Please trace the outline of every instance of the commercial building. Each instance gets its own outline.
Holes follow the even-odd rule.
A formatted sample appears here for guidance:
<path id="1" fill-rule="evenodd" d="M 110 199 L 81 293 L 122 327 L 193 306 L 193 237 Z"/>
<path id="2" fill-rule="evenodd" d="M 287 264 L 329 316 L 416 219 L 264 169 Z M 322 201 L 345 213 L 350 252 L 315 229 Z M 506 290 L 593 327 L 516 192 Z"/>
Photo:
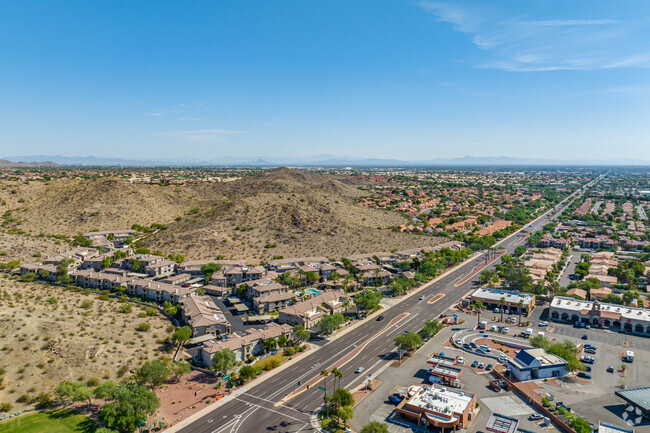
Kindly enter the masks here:
<path id="1" fill-rule="evenodd" d="M 525 293 L 495 289 L 483 288 L 478 288 L 470 297 L 473 302 L 479 300 L 489 309 L 504 307 L 516 314 L 519 314 L 519 301 L 523 302 L 523 313 L 528 313 L 535 307 L 535 299 L 534 295 Z M 502 304 L 502 299 L 506 302 Z"/>
<path id="2" fill-rule="evenodd" d="M 567 362 L 561 357 L 547 353 L 543 348 L 536 348 L 534 349 L 521 349 L 514 359 L 510 358 L 507 364 L 508 369 L 514 377 L 521 381 L 554 377 L 559 377 L 565 375 Z"/>
<path id="3" fill-rule="evenodd" d="M 641 424 L 643 422 L 643 418 L 650 419 L 650 387 L 642 387 L 640 388 L 636 388 L 617 391 L 614 393 L 628 404 L 627 405 L 626 409 L 623 413 L 622 417 L 628 424 L 635 425 Z"/>
<path id="4" fill-rule="evenodd" d="M 598 429 L 598 433 L 634 433 L 635 431 L 634 429 L 627 427 L 623 427 L 612 424 L 607 423 L 600 421 Z"/>
<path id="5" fill-rule="evenodd" d="M 601 303 L 598 301 L 584 301 L 560 296 L 556 296 L 552 301 L 550 307 L 550 317 L 553 322 L 576 323 L 585 323 L 593 326 L 611 329 L 615 331 L 623 331 L 640 335 L 650 335 L 650 310 L 629 306 Z"/>
<path id="6" fill-rule="evenodd" d="M 396 407 L 396 413 L 401 417 L 417 424 L 432 428 L 446 428 L 467 429 L 475 415 L 476 396 L 459 390 L 454 390 L 438 385 L 414 385 L 408 388 L 407 397 Z"/>
<path id="7" fill-rule="evenodd" d="M 488 432 L 499 433 L 516 433 L 518 430 L 519 420 L 515 418 L 508 417 L 497 413 L 492 413 L 486 425 L 486 429 Z"/>

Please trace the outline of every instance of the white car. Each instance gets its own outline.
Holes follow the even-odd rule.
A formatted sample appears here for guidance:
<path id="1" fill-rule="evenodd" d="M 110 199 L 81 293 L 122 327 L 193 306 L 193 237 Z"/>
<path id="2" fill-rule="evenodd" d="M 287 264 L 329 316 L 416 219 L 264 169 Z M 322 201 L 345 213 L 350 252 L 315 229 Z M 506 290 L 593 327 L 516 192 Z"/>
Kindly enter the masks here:
<path id="1" fill-rule="evenodd" d="M 464 364 L 464 356 L 463 358 L 462 356 L 458 358 L 457 362 L 461 364 Z"/>
<path id="2" fill-rule="evenodd" d="M 462 340 L 460 339 L 456 339 L 455 344 L 461 346 L 462 344 Z"/>
<path id="3" fill-rule="evenodd" d="M 498 326 L 494 325 L 492 327 L 491 325 L 490 331 L 496 332 L 497 331 L 497 327 Z"/>
<path id="4" fill-rule="evenodd" d="M 503 333 L 507 334 L 508 333 L 510 332 L 509 328 L 507 327 L 503 329 Z"/>
<path id="5" fill-rule="evenodd" d="M 364 367 L 358 367 L 355 371 L 356 374 L 362 373 L 364 371 Z"/>
<path id="6" fill-rule="evenodd" d="M 547 321 L 543 321 L 539 323 L 538 326 L 543 327 L 544 327 L 548 326 L 548 322 Z"/>

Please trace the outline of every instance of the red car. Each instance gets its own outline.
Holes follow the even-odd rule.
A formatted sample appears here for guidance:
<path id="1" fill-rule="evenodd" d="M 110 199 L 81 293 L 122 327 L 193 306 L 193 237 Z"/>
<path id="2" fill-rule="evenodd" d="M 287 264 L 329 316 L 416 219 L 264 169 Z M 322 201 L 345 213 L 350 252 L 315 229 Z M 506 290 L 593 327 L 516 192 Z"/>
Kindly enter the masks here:
<path id="1" fill-rule="evenodd" d="M 447 317 L 447 314 L 443 313 L 440 315 L 440 318 L 444 318 Z"/>
<path id="2" fill-rule="evenodd" d="M 183 283 L 181 287 L 187 288 L 185 287 L 190 287 L 190 284 L 186 283 L 184 285 Z"/>

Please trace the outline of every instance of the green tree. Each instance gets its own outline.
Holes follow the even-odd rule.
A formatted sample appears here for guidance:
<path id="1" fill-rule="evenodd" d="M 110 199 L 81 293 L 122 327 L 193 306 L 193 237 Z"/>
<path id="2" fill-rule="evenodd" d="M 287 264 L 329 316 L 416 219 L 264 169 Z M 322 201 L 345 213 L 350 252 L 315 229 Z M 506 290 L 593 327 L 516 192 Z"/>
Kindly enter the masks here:
<path id="1" fill-rule="evenodd" d="M 338 387 L 340 387 L 340 383 L 342 378 L 343 378 L 343 372 L 339 369 L 336 367 L 334 367 L 331 372 L 331 373 L 338 381 Z M 335 382 L 335 387 L 336 385 L 336 380 Z"/>
<path id="2" fill-rule="evenodd" d="M 479 276 L 479 280 L 482 284 L 486 284 L 490 282 L 496 276 L 496 272 L 494 270 L 490 269 L 486 269 L 481 272 Z"/>
<path id="3" fill-rule="evenodd" d="M 231 350 L 226 348 L 213 354 L 212 360 L 214 369 L 218 372 L 220 372 L 222 376 L 230 369 L 234 367 L 236 363 L 236 357 L 235 353 Z"/>
<path id="4" fill-rule="evenodd" d="M 262 344 L 266 353 L 270 353 L 271 352 L 277 348 L 277 341 L 273 338 L 269 338 L 264 340 L 263 340 Z"/>
<path id="5" fill-rule="evenodd" d="M 329 335 L 336 331 L 345 320 L 342 314 L 338 313 L 327 315 L 323 316 L 319 321 L 316 326 L 319 329 L 326 335 Z"/>
<path id="6" fill-rule="evenodd" d="M 395 346 L 399 349 L 407 352 L 412 350 L 416 348 L 422 344 L 422 340 L 419 334 L 412 332 L 408 332 L 410 333 L 403 334 L 396 337 L 394 339 Z"/>
<path id="7" fill-rule="evenodd" d="M 589 422 L 583 418 L 578 416 L 574 416 L 571 420 L 569 424 L 572 429 L 577 433 L 592 433 L 593 430 L 589 424 Z"/>
<path id="8" fill-rule="evenodd" d="M 340 407 L 337 411 L 337 417 L 346 425 L 348 420 L 353 418 L 354 414 L 354 411 L 352 407 L 348 406 Z"/>
<path id="9" fill-rule="evenodd" d="M 325 369 L 323 370 L 321 370 L 320 375 L 323 376 L 323 383 L 325 390 L 324 401 L 327 401 L 327 377 L 329 376 L 329 372 Z"/>
<path id="10" fill-rule="evenodd" d="M 98 419 L 107 427 L 118 431 L 121 433 L 133 433 L 139 426 L 141 421 L 145 421 L 148 415 L 153 414 L 161 404 L 154 392 L 149 390 L 142 386 L 130 384 L 121 383 L 114 391 L 109 398 L 110 402 L 105 405 L 99 414 Z"/>
<path id="11" fill-rule="evenodd" d="M 535 336 L 530 338 L 529 342 L 533 347 L 538 348 L 546 348 L 550 344 L 550 340 L 543 335 L 539 334 Z"/>
<path id="12" fill-rule="evenodd" d="M 94 396 L 99 399 L 106 400 L 111 396 L 117 387 L 115 383 L 111 381 L 106 381 L 98 384 L 93 391 Z"/>
<path id="13" fill-rule="evenodd" d="M 134 272 L 139 272 L 141 269 L 142 268 L 141 264 L 138 259 L 134 258 L 130 258 L 132 259 L 129 259 L 129 264 L 131 268 Z"/>
<path id="14" fill-rule="evenodd" d="M 257 373 L 255 369 L 252 366 L 246 365 L 239 370 L 239 376 L 244 382 L 248 380 L 248 379 L 252 379 L 257 377 Z"/>
<path id="15" fill-rule="evenodd" d="M 191 373 L 191 367 L 188 362 L 178 361 L 174 361 L 169 366 L 174 376 L 173 381 L 178 382 L 183 374 Z"/>
<path id="16" fill-rule="evenodd" d="M 501 318 L 501 322 L 503 322 L 503 318 L 504 310 L 506 302 L 506 301 L 505 297 L 501 297 L 500 300 L 501 310 L 500 308 Z"/>
<path id="17" fill-rule="evenodd" d="M 137 382 L 141 384 L 149 384 L 152 390 L 157 386 L 161 385 L 168 379 L 172 372 L 166 364 L 159 360 L 147 360 L 136 373 Z"/>
<path id="18" fill-rule="evenodd" d="M 522 245 L 515 247 L 514 254 L 515 256 L 519 257 L 523 255 L 527 252 L 527 247 Z"/>
<path id="19" fill-rule="evenodd" d="M 363 426 L 361 430 L 360 429 L 360 433 L 389 433 L 389 429 L 387 424 L 386 423 L 382 423 L 378 421 L 371 421 L 371 422 Z"/>
<path id="20" fill-rule="evenodd" d="M 354 398 L 352 394 L 348 390 L 344 388 L 336 388 L 331 396 L 327 399 L 330 404 L 336 409 L 347 406 L 352 406 L 354 403 Z"/>
<path id="21" fill-rule="evenodd" d="M 294 334 L 297 339 L 301 341 L 306 341 L 310 338 L 311 334 L 309 331 L 305 330 L 304 325 L 299 324 L 294 326 L 293 331 Z"/>
<path id="22" fill-rule="evenodd" d="M 277 343 L 279 347 L 284 347 L 287 345 L 288 341 L 287 337 L 283 334 L 277 338 Z"/>
<path id="23" fill-rule="evenodd" d="M 175 329 L 171 337 L 172 342 L 177 346 L 176 351 L 172 359 L 175 360 L 178 353 L 180 349 L 191 337 L 191 333 L 192 333 L 191 329 L 187 326 L 182 326 L 184 327 L 179 327 Z"/>
<path id="24" fill-rule="evenodd" d="M 516 264 L 513 261 L 504 266 L 503 277 L 508 286 L 512 290 L 525 292 L 529 291 L 532 285 L 532 279 L 527 268 L 525 266 Z"/>
<path id="25" fill-rule="evenodd" d="M 441 323 L 434 319 L 435 320 L 430 320 L 426 322 L 418 333 L 423 340 L 427 340 L 435 335 L 444 327 Z"/>
<path id="26" fill-rule="evenodd" d="M 383 296 L 380 292 L 377 292 L 365 290 L 354 297 L 355 303 L 360 307 L 367 311 L 374 311 L 379 308 L 379 304 Z"/>
<path id="27" fill-rule="evenodd" d="M 211 276 L 216 272 L 220 271 L 222 267 L 218 264 L 213 263 L 209 263 L 207 264 L 202 266 L 200 271 L 204 274 L 206 282 L 210 280 Z"/>

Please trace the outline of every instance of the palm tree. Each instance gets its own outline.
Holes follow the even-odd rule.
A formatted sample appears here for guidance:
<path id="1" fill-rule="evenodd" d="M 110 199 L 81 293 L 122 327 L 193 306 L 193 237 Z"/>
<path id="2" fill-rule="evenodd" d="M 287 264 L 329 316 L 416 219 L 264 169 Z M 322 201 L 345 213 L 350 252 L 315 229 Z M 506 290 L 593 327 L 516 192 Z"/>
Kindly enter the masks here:
<path id="1" fill-rule="evenodd" d="M 521 326 L 521 318 L 524 305 L 523 301 L 521 299 L 518 303 L 519 315 L 519 326 Z"/>
<path id="2" fill-rule="evenodd" d="M 506 302 L 505 296 L 500 298 L 501 308 L 501 322 L 503 322 L 504 307 Z"/>
<path id="3" fill-rule="evenodd" d="M 343 374 L 341 370 L 340 370 L 336 367 L 334 367 L 331 372 L 338 380 L 338 387 L 340 387 L 340 383 L 343 376 Z"/>
<path id="4" fill-rule="evenodd" d="M 474 303 L 475 311 L 477 311 L 478 315 L 477 324 L 477 328 L 480 324 L 480 319 L 481 311 L 484 307 L 484 305 L 481 300 L 476 300 Z"/>
<path id="5" fill-rule="evenodd" d="M 328 399 L 327 398 L 327 392 L 326 379 L 329 375 L 329 372 L 325 369 L 320 372 L 320 373 L 324 378 L 324 383 L 325 393 L 324 400 Z"/>

